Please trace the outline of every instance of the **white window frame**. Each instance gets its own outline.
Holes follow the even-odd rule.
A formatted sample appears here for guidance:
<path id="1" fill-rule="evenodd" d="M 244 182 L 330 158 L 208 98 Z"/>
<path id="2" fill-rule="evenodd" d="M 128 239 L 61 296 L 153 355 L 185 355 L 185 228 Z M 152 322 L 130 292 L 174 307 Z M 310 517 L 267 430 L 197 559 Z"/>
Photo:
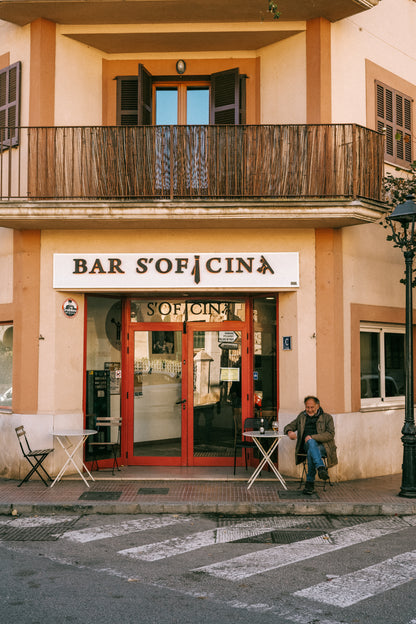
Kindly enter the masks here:
<path id="1" fill-rule="evenodd" d="M 404 406 L 404 394 L 392 397 L 386 397 L 385 386 L 385 360 L 384 335 L 394 333 L 405 335 L 405 327 L 401 325 L 378 324 L 372 323 L 360 323 L 360 337 L 362 332 L 369 333 L 374 333 L 379 335 L 379 358 L 380 388 L 381 396 L 377 397 L 361 398 L 361 408 L 392 406 Z M 360 354 L 360 397 L 361 395 L 361 352 Z"/>

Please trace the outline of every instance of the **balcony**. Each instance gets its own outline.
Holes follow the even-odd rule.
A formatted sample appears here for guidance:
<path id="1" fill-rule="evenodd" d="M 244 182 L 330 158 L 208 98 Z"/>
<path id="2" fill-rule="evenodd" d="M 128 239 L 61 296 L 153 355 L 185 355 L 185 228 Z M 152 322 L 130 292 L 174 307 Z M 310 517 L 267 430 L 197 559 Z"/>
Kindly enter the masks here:
<path id="1" fill-rule="evenodd" d="M 3 148 L 0 152 L 0 226 L 17 227 L 12 218 L 14 205 L 17 219 L 22 222 L 29 203 L 32 208 L 40 202 L 50 217 L 59 203 L 72 206 L 72 215 L 76 206 L 86 216 L 88 204 L 97 216 L 97 206 L 111 206 L 125 216 L 134 205 L 139 213 L 145 206 L 154 211 L 160 206 L 172 211 L 182 205 L 190 206 L 194 216 L 198 206 L 211 211 L 232 206 L 269 206 L 271 211 L 286 208 L 288 218 L 295 219 L 293 206 L 315 206 L 321 216 L 333 204 L 340 215 L 341 205 L 345 211 L 343 217 L 352 216 L 351 205 L 364 211 L 361 217 L 357 214 L 350 223 L 342 220 L 339 225 L 378 220 L 383 209 L 383 168 L 384 140 L 381 134 L 354 124 L 336 125 L 168 126 L 100 127 L 21 127 L 10 137 L 6 128 L 0 129 L 0 142 Z"/>

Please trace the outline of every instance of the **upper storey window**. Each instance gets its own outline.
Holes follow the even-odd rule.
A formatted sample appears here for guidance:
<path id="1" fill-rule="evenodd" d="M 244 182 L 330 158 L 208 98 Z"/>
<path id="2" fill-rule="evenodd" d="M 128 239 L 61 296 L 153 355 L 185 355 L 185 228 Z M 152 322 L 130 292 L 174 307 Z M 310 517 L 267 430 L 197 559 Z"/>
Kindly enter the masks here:
<path id="1" fill-rule="evenodd" d="M 0 144 L 3 148 L 18 145 L 18 128 L 20 120 L 20 86 L 21 64 L 22 63 L 18 62 L 0 70 Z"/>
<path id="2" fill-rule="evenodd" d="M 206 76 L 192 76 L 176 79 L 172 76 L 152 76 L 143 65 L 139 65 L 138 76 L 122 76 L 117 78 L 117 125 L 161 125 L 194 124 L 198 125 L 213 124 L 245 124 L 245 75 L 240 74 L 238 68 L 216 73 Z"/>
<path id="3" fill-rule="evenodd" d="M 386 160 L 403 167 L 408 167 L 412 161 L 412 99 L 404 94 L 380 82 L 376 82 L 376 106 L 377 128 L 380 132 L 384 127 L 386 130 L 385 153 Z"/>

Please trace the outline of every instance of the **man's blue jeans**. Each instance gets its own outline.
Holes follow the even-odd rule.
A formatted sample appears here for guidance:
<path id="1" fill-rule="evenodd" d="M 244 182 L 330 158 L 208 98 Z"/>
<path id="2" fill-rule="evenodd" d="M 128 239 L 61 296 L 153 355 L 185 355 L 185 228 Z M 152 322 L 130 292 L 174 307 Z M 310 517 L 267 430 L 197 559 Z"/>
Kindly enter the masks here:
<path id="1" fill-rule="evenodd" d="M 311 439 L 306 443 L 307 455 L 307 465 L 308 467 L 306 479 L 307 482 L 314 482 L 317 468 L 325 465 L 324 464 L 322 457 L 326 457 L 326 453 L 325 448 L 322 444 L 317 442 L 313 439 Z"/>

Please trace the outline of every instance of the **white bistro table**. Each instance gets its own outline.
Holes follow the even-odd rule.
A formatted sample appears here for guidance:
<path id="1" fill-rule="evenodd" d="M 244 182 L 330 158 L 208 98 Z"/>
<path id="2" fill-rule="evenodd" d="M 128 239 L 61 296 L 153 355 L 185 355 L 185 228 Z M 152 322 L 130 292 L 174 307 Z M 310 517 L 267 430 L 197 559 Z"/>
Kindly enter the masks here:
<path id="1" fill-rule="evenodd" d="M 88 483 L 77 464 L 75 460 L 75 454 L 84 444 L 89 435 L 97 434 L 97 430 L 87 429 L 81 429 L 77 430 L 70 430 L 54 431 L 53 435 L 57 440 L 67 455 L 67 459 L 52 483 L 50 487 L 53 487 L 55 483 L 61 479 L 67 467 L 71 464 L 73 465 L 87 486 L 89 487 Z M 95 480 L 85 465 L 81 460 L 82 466 L 93 482 Z"/>
<path id="2" fill-rule="evenodd" d="M 286 490 L 288 489 L 282 476 L 271 459 L 273 453 L 276 449 L 282 438 L 287 437 L 283 434 L 280 434 L 272 430 L 266 430 L 263 434 L 258 431 L 250 431 L 244 432 L 244 435 L 251 438 L 258 448 L 262 456 L 262 458 L 258 466 L 248 480 L 248 490 L 252 486 L 254 482 L 260 474 L 266 463 L 270 466 L 272 470 L 283 486 Z M 269 448 L 270 449 L 265 449 L 261 443 L 261 439 L 267 439 L 273 438 L 273 441 Z"/>

